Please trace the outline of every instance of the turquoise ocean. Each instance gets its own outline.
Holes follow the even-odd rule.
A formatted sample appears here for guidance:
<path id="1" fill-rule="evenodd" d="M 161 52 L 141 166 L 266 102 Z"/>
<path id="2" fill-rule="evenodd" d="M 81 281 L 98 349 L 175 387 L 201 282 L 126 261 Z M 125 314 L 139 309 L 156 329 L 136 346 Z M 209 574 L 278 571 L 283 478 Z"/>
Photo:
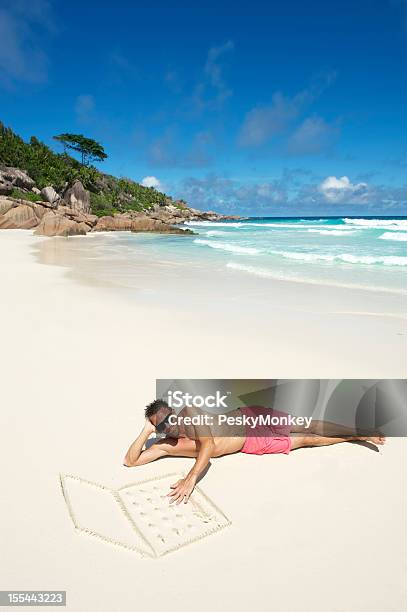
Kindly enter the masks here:
<path id="1" fill-rule="evenodd" d="M 159 270 L 170 275 L 176 270 L 181 276 L 186 267 L 191 275 L 203 271 L 215 274 L 220 271 L 241 279 L 242 285 L 248 277 L 256 278 L 260 284 L 270 282 L 270 279 L 288 280 L 313 284 L 379 290 L 407 295 L 407 217 L 310 217 L 274 218 L 250 218 L 246 220 L 214 222 L 190 222 L 185 225 L 196 233 L 191 236 L 135 234 L 119 232 L 105 236 L 109 243 L 93 252 L 96 259 L 115 259 L 122 274 L 126 274 L 128 284 L 132 285 L 131 275 L 140 275 L 140 258 L 144 258 Z"/>

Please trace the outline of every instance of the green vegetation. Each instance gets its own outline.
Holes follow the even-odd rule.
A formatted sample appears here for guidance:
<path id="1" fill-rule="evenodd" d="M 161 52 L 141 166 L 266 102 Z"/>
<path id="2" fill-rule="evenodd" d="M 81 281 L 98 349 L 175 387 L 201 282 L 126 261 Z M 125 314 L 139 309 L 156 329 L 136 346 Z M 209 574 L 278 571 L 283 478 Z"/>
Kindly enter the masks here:
<path id="1" fill-rule="evenodd" d="M 21 190 L 17 188 L 13 188 L 12 192 L 11 192 L 10 196 L 17 199 L 22 199 L 33 202 L 41 201 L 42 197 L 39 195 L 32 192 L 26 192 Z"/>
<path id="2" fill-rule="evenodd" d="M 132 210 L 138 211 L 148 209 L 156 204 L 163 205 L 173 201 L 169 197 L 153 188 L 145 187 L 127 178 L 119 178 L 102 173 L 95 167 L 89 164 L 92 159 L 101 159 L 106 158 L 102 145 L 81 135 L 67 134 L 62 134 L 55 138 L 64 144 L 66 149 L 70 148 L 84 155 L 84 165 L 65 151 L 61 153 L 57 153 L 33 136 L 28 143 L 0 122 L 0 164 L 19 168 L 27 172 L 39 189 L 51 185 L 60 193 L 76 180 L 80 180 L 86 189 L 90 190 L 92 211 L 99 216 Z M 85 146 L 89 148 L 84 152 L 79 147 Z M 28 194 L 24 192 L 24 196 L 13 196 L 27 198 Z M 74 141 L 80 136 L 85 140 Z M 93 157 L 91 152 L 93 146 Z"/>
<path id="3" fill-rule="evenodd" d="M 68 148 L 81 154 L 81 164 L 87 166 L 92 161 L 102 161 L 107 158 L 107 156 L 102 145 L 94 140 L 86 137 L 81 134 L 72 134 L 66 133 L 52 137 L 57 141 L 61 142 L 64 147 L 64 151 L 65 155 Z"/>

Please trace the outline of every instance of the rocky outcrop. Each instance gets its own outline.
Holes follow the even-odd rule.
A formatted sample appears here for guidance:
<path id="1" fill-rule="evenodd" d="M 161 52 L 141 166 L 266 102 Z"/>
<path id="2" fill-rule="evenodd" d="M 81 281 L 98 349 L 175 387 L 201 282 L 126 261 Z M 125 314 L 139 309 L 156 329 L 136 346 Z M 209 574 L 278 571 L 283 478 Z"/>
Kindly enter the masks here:
<path id="1" fill-rule="evenodd" d="M 199 221 L 204 220 L 215 221 L 236 220 L 241 219 L 241 217 L 235 216 L 222 215 L 213 211 L 201 211 L 186 206 L 184 203 L 176 202 L 176 204 L 167 204 L 163 206 L 156 205 L 146 211 L 147 216 L 154 219 L 160 220 L 166 223 L 173 224 L 181 224 L 187 221 Z"/>
<path id="2" fill-rule="evenodd" d="M 57 207 L 58 203 L 62 200 L 60 196 L 55 190 L 52 186 L 47 186 L 42 189 L 40 193 L 43 200 L 46 202 L 50 203 L 53 207 Z"/>
<path id="3" fill-rule="evenodd" d="M 29 177 L 27 173 L 18 168 L 16 168 L 5 166 L 0 166 L 0 185 L 4 185 L 11 184 L 11 186 L 27 190 L 31 190 L 35 184 L 34 180 Z"/>
<path id="4" fill-rule="evenodd" d="M 64 236 L 85 235 L 90 228 L 87 224 L 77 223 L 63 215 L 53 211 L 48 211 L 44 216 L 33 234 L 44 236 Z"/>
<path id="5" fill-rule="evenodd" d="M 130 231 L 132 224 L 132 219 L 126 216 L 118 215 L 113 216 L 104 216 L 99 218 L 93 230 L 94 231 Z"/>
<path id="6" fill-rule="evenodd" d="M 86 234 L 96 223 L 98 218 L 93 215 L 86 215 L 64 207 L 61 207 L 55 210 L 50 202 L 33 202 L 25 200 L 20 200 L 8 198 L 0 198 L 0 229 L 31 229 L 36 228 L 35 233 L 39 235 L 50 236 L 59 236 L 82 235 Z"/>
<path id="7" fill-rule="evenodd" d="M 7 211 L 15 205 L 15 201 L 6 197 L 0 197 L 0 216 L 4 215 Z"/>
<path id="8" fill-rule="evenodd" d="M 192 234 L 195 233 L 188 229 L 182 229 L 169 224 L 164 222 L 160 220 L 150 218 L 146 216 L 139 216 L 132 221 L 131 232 L 157 232 L 162 233 L 185 234 Z"/>
<path id="9" fill-rule="evenodd" d="M 150 210 L 146 212 L 149 218 L 171 224 L 180 224 L 184 223 L 187 218 L 187 216 L 184 211 L 182 211 L 174 206 L 170 205 L 165 207 L 155 206 Z"/>
<path id="10" fill-rule="evenodd" d="M 6 181 L 0 183 L 0 196 L 10 195 L 13 189 L 13 185 L 10 182 Z"/>
<path id="11" fill-rule="evenodd" d="M 58 206 L 57 211 L 59 213 L 78 223 L 86 223 L 89 227 L 93 227 L 97 222 L 99 218 L 96 215 L 88 214 L 75 210 L 69 208 L 65 206 Z"/>
<path id="12" fill-rule="evenodd" d="M 0 229 L 35 229 L 36 235 L 53 236 L 83 235 L 90 231 L 121 231 L 184 234 L 194 234 L 191 230 L 178 227 L 189 221 L 204 220 L 216 221 L 220 220 L 237 219 L 238 217 L 220 215 L 212 211 L 204 212 L 189 207 L 181 200 L 175 201 L 166 196 L 161 203 L 142 211 L 128 210 L 124 213 L 101 217 L 91 214 L 90 194 L 78 179 L 70 186 L 66 186 L 61 195 L 50 185 L 40 191 L 26 172 L 19 169 L 0 165 Z M 125 209 L 136 203 L 132 194 L 119 194 L 115 203 L 115 207 Z M 30 200 L 13 198 L 11 194 L 14 188 L 40 196 L 42 201 L 34 202 Z M 109 177 L 105 176 L 102 183 L 109 188 Z"/>
<path id="13" fill-rule="evenodd" d="M 49 211 L 49 208 L 42 218 L 40 223 L 34 233 L 38 235 L 51 236 L 65 236 L 84 235 L 92 229 L 96 224 L 98 220 L 97 216 L 85 213 L 71 209 L 65 206 L 59 206 L 56 210 Z"/>
<path id="14" fill-rule="evenodd" d="M 30 205 L 33 209 L 35 213 L 39 220 L 43 219 L 42 218 L 50 209 L 45 202 L 41 203 L 42 204 L 36 203 L 31 203 L 31 202 L 27 204 Z"/>
<path id="15" fill-rule="evenodd" d="M 65 192 L 63 196 L 64 202 L 67 207 L 79 212 L 87 213 L 91 213 L 90 199 L 90 195 L 88 191 L 84 187 L 81 182 L 77 180 L 73 183 L 72 187 L 69 187 Z"/>
<path id="16" fill-rule="evenodd" d="M 145 215 L 139 215 L 135 216 L 129 215 L 117 215 L 113 216 L 108 216 L 100 217 L 97 222 L 92 231 L 121 231 L 144 232 L 172 233 L 177 234 L 192 234 L 191 230 L 184 230 L 155 219 L 150 218 Z"/>
<path id="17" fill-rule="evenodd" d="M 33 202 L 8 198 L 0 198 L 0 228 L 7 229 L 35 229 L 35 234 L 45 236 L 68 236 L 83 235 L 90 231 L 122 231 L 185 234 L 194 234 L 191 230 L 175 227 L 161 220 L 152 218 L 140 213 L 129 213 L 121 215 L 99 217 L 64 206 L 59 206 L 55 209 L 53 204 L 49 202 Z"/>
<path id="18" fill-rule="evenodd" d="M 5 229 L 31 229 L 37 226 L 39 222 L 39 220 L 33 208 L 26 204 L 22 204 L 11 208 L 4 214 L 0 216 L 0 228 Z"/>

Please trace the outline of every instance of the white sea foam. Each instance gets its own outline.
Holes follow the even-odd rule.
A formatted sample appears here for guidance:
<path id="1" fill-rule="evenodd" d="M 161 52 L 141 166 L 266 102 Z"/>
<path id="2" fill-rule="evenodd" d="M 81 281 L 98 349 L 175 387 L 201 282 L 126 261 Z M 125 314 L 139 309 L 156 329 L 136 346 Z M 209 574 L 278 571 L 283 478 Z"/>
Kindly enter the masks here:
<path id="1" fill-rule="evenodd" d="M 315 261 L 330 261 L 328 262 L 334 261 L 335 255 L 322 254 L 314 253 L 308 253 L 285 251 L 271 251 L 272 254 L 279 255 L 285 258 L 297 260 L 302 261 L 306 261 L 310 262 Z"/>
<path id="2" fill-rule="evenodd" d="M 380 264 L 388 266 L 407 266 L 407 256 L 356 256 L 345 254 L 337 257 L 345 262 L 359 264 L 359 263 L 368 265 L 375 264 Z"/>
<path id="3" fill-rule="evenodd" d="M 351 235 L 357 233 L 357 230 L 348 229 L 344 230 L 318 229 L 309 229 L 306 231 L 313 233 L 317 233 L 323 235 L 334 236 Z"/>
<path id="4" fill-rule="evenodd" d="M 188 221 L 184 223 L 184 225 L 193 226 L 198 228 L 201 227 L 225 227 L 237 229 L 250 229 L 255 227 L 259 227 L 265 229 L 285 228 L 294 230 L 298 228 L 301 229 L 307 229 L 311 227 L 316 228 L 326 228 L 326 224 L 319 224 L 293 223 L 275 222 L 271 221 L 267 223 L 251 222 L 223 222 L 201 221 Z M 344 225 L 333 225 L 328 227 L 333 229 L 340 228 L 344 230 L 349 229 Z M 349 228 L 350 231 L 353 228 Z"/>
<path id="5" fill-rule="evenodd" d="M 380 239 L 398 241 L 404 242 L 407 241 L 407 232 L 385 232 L 379 237 Z"/>
<path id="6" fill-rule="evenodd" d="M 286 228 L 294 230 L 298 228 L 302 229 L 306 229 L 310 227 L 310 224 L 294 223 L 271 222 L 269 223 L 245 223 L 241 225 L 246 229 L 250 229 L 252 227 L 260 227 L 265 229 Z M 327 226 L 325 225 L 314 225 L 311 227 L 320 227 L 322 228 Z"/>
<path id="7" fill-rule="evenodd" d="M 286 223 L 273 222 L 267 223 L 261 223 L 251 222 L 249 223 L 245 223 L 244 226 L 245 228 L 256 227 L 260 227 L 266 229 L 281 228 L 289 228 L 294 229 L 299 227 L 302 228 L 306 228 L 310 226 L 302 224 Z"/>
<path id="8" fill-rule="evenodd" d="M 250 230 L 251 228 L 274 229 L 278 229 L 282 228 L 286 229 L 295 230 L 300 229 L 305 230 L 317 228 L 329 230 L 339 229 L 343 231 L 351 231 L 355 229 L 344 224 L 338 224 L 328 225 L 321 223 L 312 222 L 308 223 L 304 222 L 300 223 L 276 222 L 270 221 L 266 223 L 254 222 L 223 222 L 201 221 L 188 221 L 183 224 L 189 226 L 206 228 L 207 227 L 225 227 L 236 229 L 243 229 Z"/>
<path id="9" fill-rule="evenodd" d="M 238 270 L 250 273 L 257 276 L 268 278 L 275 278 L 286 279 L 286 277 L 280 276 L 269 270 L 262 268 L 252 266 L 248 265 L 240 264 L 233 262 L 228 262 L 226 265 L 227 268 Z"/>
<path id="10" fill-rule="evenodd" d="M 345 253 L 333 255 L 329 254 L 310 253 L 306 253 L 286 251 L 271 251 L 272 254 L 280 255 L 285 258 L 308 262 L 317 261 L 328 261 L 326 262 L 341 261 L 347 263 L 369 265 L 379 264 L 387 266 L 407 266 L 407 256 L 373 256 L 363 255 L 359 256 Z"/>
<path id="11" fill-rule="evenodd" d="M 205 233 L 207 234 L 205 235 L 210 236 L 227 236 L 228 234 L 229 233 L 224 231 L 218 230 L 211 230 Z"/>
<path id="12" fill-rule="evenodd" d="M 327 280 L 322 282 L 320 279 L 315 279 L 300 277 L 293 277 L 286 275 L 277 273 L 271 270 L 254 266 L 246 265 L 233 262 L 227 262 L 226 267 L 235 270 L 245 272 L 258 277 L 267 278 L 276 280 L 307 284 L 329 286 L 351 289 L 359 289 L 377 292 L 377 291 L 389 293 L 394 293 L 403 295 L 407 295 L 407 291 L 401 289 L 376 286 L 363 285 L 358 283 L 344 283 Z M 362 313 L 365 314 L 376 314 L 374 313 Z M 359 314 L 357 313 L 347 313 L 350 314 Z M 401 315 L 393 315 L 397 317 Z"/>
<path id="13" fill-rule="evenodd" d="M 361 227 L 369 228 L 388 229 L 393 230 L 402 229 L 407 230 L 407 220 L 393 219 L 359 219 L 343 218 L 344 222 L 349 225 L 353 225 Z"/>
<path id="14" fill-rule="evenodd" d="M 318 229 L 325 230 L 323 231 L 339 230 L 346 232 L 356 231 L 356 229 L 363 229 L 361 228 L 353 228 L 344 224 L 335 224 L 331 225 L 311 223 L 307 224 L 303 223 L 287 223 L 271 222 L 269 223 L 242 223 L 241 229 L 249 229 L 252 227 L 260 227 L 264 229 L 280 229 L 280 228 L 293 230 L 294 231 L 299 230 L 303 230 L 312 231 Z"/>
<path id="15" fill-rule="evenodd" d="M 210 241 L 212 240 L 195 239 L 194 243 L 203 245 L 208 246 L 212 248 L 232 252 L 252 255 L 256 255 L 260 253 L 260 250 L 253 247 L 246 247 L 229 243 L 224 242 Z"/>
<path id="16" fill-rule="evenodd" d="M 240 222 L 224 222 L 202 221 L 187 221 L 183 224 L 185 225 L 194 226 L 200 227 L 200 226 L 204 227 L 208 226 L 215 227 L 228 227 L 237 228 L 241 226 L 243 224 Z"/>

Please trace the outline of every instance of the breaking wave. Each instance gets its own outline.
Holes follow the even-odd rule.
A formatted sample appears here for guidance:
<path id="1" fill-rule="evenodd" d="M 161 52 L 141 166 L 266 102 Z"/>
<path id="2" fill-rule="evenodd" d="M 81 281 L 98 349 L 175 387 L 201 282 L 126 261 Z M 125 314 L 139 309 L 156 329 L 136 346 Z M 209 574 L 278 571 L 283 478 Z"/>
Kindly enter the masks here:
<path id="1" fill-rule="evenodd" d="M 317 233 L 323 235 L 339 236 L 346 235 L 351 235 L 357 233 L 357 230 L 348 229 L 342 230 L 319 229 L 318 229 L 308 229 L 307 231 L 311 233 Z"/>
<path id="2" fill-rule="evenodd" d="M 320 261 L 324 261 L 328 262 L 339 261 L 346 263 L 369 265 L 379 264 L 389 266 L 407 266 L 407 256 L 385 256 L 353 255 L 345 253 L 341 254 L 334 254 L 305 253 L 286 251 L 272 251 L 273 254 L 279 255 L 285 258 L 307 262 Z"/>
<path id="3" fill-rule="evenodd" d="M 210 247 L 210 248 L 222 250 L 230 252 L 246 254 L 252 255 L 256 255 L 262 252 L 258 249 L 253 247 L 247 247 L 236 245 L 230 243 L 199 239 L 195 239 L 194 243 Z"/>
<path id="4" fill-rule="evenodd" d="M 407 243 L 407 232 L 402 233 L 404 232 L 399 233 L 395 232 L 385 232 L 379 237 L 380 239 L 398 241 L 404 242 L 406 241 Z"/>
<path id="5" fill-rule="evenodd" d="M 369 228 L 380 228 L 393 230 L 402 229 L 407 230 L 407 220 L 389 219 L 359 219 L 343 218 L 344 223 L 360 227 Z"/>

